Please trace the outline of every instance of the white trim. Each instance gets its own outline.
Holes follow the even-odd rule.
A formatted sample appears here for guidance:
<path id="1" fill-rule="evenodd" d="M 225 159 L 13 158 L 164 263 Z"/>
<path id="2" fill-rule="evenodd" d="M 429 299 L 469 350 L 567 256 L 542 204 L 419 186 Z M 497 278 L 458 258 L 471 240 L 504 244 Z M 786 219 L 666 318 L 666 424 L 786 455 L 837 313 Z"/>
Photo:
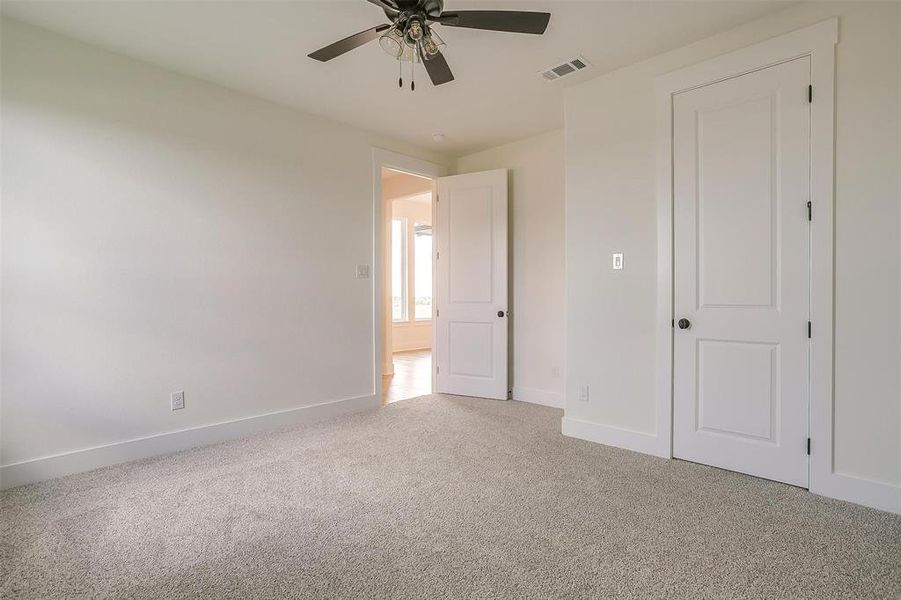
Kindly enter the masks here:
<path id="1" fill-rule="evenodd" d="M 556 408 L 564 409 L 564 399 L 562 393 L 534 388 L 514 386 L 513 391 L 513 400 Z"/>
<path id="2" fill-rule="evenodd" d="M 669 453 L 661 453 L 658 436 L 654 434 L 607 426 L 592 422 L 585 421 L 568 417 L 563 417 L 561 427 L 563 435 L 602 444 L 651 455 L 660 456 L 664 458 L 670 458 Z"/>
<path id="3" fill-rule="evenodd" d="M 386 276 L 382 262 L 383 235 L 382 210 L 382 187 L 381 168 L 385 167 L 433 179 L 433 215 L 436 192 L 436 179 L 446 174 L 446 167 L 441 165 L 380 148 L 374 146 L 372 150 L 373 164 L 372 180 L 373 184 L 373 239 L 372 258 L 374 268 L 370 269 L 374 275 L 372 284 L 373 304 L 373 395 L 382 400 L 382 380 L 383 372 L 393 374 L 393 364 L 389 370 L 383 361 L 389 358 L 383 354 L 384 343 L 384 335 L 382 307 L 383 284 Z M 434 367 L 435 363 L 433 359 L 433 382 L 432 387 L 434 390 Z"/>
<path id="4" fill-rule="evenodd" d="M 438 290 L 437 273 L 438 263 L 437 265 L 438 205 L 439 200 L 438 191 L 438 179 L 434 181 L 431 205 L 432 221 L 432 306 L 433 313 L 432 324 L 432 336 L 431 345 L 432 349 L 431 362 L 431 388 L 434 393 L 437 389 L 438 367 L 439 369 L 437 350 L 438 315 L 439 311 L 437 307 Z"/>
<path id="5" fill-rule="evenodd" d="M 672 167 L 672 95 L 677 93 L 804 56 L 810 56 L 812 93 L 810 136 L 810 190 L 815 216 L 811 226 L 811 319 L 814 324 L 814 335 L 810 344 L 810 436 L 812 440 L 809 486 L 811 492 L 894 512 L 901 512 L 901 487 L 845 475 L 834 472 L 833 396 L 834 196 L 834 116 L 835 46 L 838 42 L 838 18 L 832 19 L 657 77 L 658 190 L 657 213 L 658 217 L 657 378 L 657 398 L 658 430 L 656 454 L 671 457 L 672 423 L 673 298 Z"/>
<path id="6" fill-rule="evenodd" d="M 811 488 L 811 492 L 821 495 L 862 505 L 881 510 L 895 513 L 901 515 L 901 487 L 888 483 L 875 481 L 838 473 L 833 471 L 819 481 L 816 489 Z M 810 475 L 813 476 L 813 468 Z"/>
<path id="7" fill-rule="evenodd" d="M 381 399 L 374 395 L 365 395 L 242 418 L 117 442 L 6 465 L 0 467 L 0 490 L 131 461 L 213 444 L 265 431 L 312 423 L 354 412 L 379 408 Z"/>

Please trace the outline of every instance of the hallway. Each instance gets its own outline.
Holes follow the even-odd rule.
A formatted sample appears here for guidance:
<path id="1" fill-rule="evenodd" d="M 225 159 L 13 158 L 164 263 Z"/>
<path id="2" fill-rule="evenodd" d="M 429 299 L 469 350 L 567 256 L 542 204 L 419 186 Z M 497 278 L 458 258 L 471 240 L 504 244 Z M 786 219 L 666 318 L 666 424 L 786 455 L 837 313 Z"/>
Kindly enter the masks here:
<path id="1" fill-rule="evenodd" d="M 399 352 L 393 354 L 394 375 L 383 376 L 383 403 L 387 404 L 401 400 L 423 396 L 431 393 L 431 374 L 432 366 L 430 349 Z"/>

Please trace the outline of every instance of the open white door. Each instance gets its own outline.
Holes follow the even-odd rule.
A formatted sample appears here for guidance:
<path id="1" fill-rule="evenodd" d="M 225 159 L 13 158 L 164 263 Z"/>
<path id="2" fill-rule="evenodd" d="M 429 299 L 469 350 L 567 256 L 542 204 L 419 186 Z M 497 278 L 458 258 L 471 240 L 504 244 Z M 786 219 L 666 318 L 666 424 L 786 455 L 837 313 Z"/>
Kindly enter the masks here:
<path id="1" fill-rule="evenodd" d="M 507 346 L 508 334 L 507 303 L 508 299 L 507 246 L 507 170 L 490 171 L 439 178 L 433 225 L 436 237 L 436 310 L 434 324 L 434 361 L 437 392 L 506 400 L 508 389 Z"/>

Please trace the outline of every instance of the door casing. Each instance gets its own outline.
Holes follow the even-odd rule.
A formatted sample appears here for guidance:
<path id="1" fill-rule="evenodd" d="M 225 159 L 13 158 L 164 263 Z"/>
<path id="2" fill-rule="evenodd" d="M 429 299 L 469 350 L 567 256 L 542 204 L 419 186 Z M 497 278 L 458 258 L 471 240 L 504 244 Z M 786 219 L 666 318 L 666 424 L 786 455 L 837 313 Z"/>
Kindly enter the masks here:
<path id="1" fill-rule="evenodd" d="M 382 402 L 382 381 L 384 334 L 383 313 L 386 309 L 383 297 L 385 284 L 387 278 L 384 246 L 386 233 L 383 226 L 382 167 L 389 168 L 433 179 L 432 201 L 434 214 L 435 183 L 438 177 L 446 175 L 446 166 L 375 147 L 372 150 L 372 168 L 373 196 L 372 202 L 373 218 L 373 239 L 371 276 L 372 280 L 373 330 L 373 382 L 372 394 Z M 434 372 L 431 387 L 434 389 Z"/>
<path id="2" fill-rule="evenodd" d="M 752 72 L 806 56 L 810 57 L 813 98 L 810 114 L 810 189 L 814 218 L 811 224 L 810 304 L 814 335 L 810 341 L 810 434 L 812 441 L 809 471 L 809 490 L 834 497 L 842 497 L 840 477 L 833 470 L 832 409 L 833 311 L 833 198 L 835 45 L 838 41 L 838 18 L 831 19 L 658 77 L 656 81 L 657 111 L 657 238 L 658 242 L 657 281 L 657 428 L 654 455 L 672 458 L 673 396 L 673 295 L 674 290 L 673 269 L 673 95 Z"/>

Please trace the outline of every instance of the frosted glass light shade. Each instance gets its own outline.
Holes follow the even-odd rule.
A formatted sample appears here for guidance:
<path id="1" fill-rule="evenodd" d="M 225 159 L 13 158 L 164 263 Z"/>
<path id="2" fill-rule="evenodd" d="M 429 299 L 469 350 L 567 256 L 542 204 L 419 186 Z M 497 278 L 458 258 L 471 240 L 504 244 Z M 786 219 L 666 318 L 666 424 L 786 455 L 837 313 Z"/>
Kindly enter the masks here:
<path id="1" fill-rule="evenodd" d="M 403 34 L 395 27 L 391 27 L 388 31 L 379 38 L 379 45 L 386 53 L 396 58 L 400 58 L 406 47 Z"/>

